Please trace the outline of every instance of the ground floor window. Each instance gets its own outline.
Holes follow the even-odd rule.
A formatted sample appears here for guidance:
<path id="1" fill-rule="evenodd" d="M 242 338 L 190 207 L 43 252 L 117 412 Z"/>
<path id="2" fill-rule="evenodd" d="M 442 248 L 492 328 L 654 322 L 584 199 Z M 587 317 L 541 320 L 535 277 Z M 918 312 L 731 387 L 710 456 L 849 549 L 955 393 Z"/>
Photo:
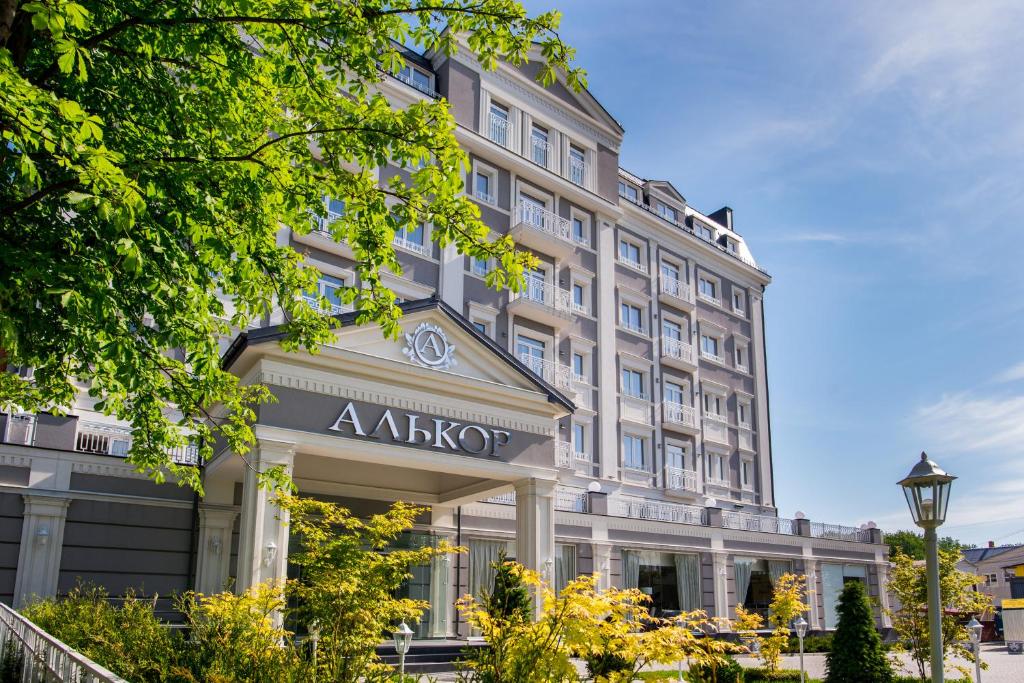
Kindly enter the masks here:
<path id="1" fill-rule="evenodd" d="M 568 583 L 577 577 L 576 549 L 576 545 L 556 545 L 555 550 L 554 569 L 555 573 L 554 580 L 554 587 L 557 593 L 561 593 Z"/>
<path id="2" fill-rule="evenodd" d="M 654 551 L 644 551 L 622 550 L 623 588 L 636 588 L 650 597 L 649 609 L 653 615 L 667 618 L 685 611 L 701 609 L 701 581 L 699 556 L 694 553 L 666 553 Z"/>
<path id="3" fill-rule="evenodd" d="M 773 594 L 773 586 L 782 575 L 793 572 L 792 562 L 788 560 L 774 560 L 745 557 L 735 557 L 734 562 L 734 571 L 736 603 L 743 606 L 747 611 L 758 613 L 766 619 Z"/>
<path id="4" fill-rule="evenodd" d="M 821 568 L 822 592 L 824 611 L 824 625 L 827 630 L 836 628 L 838 621 L 837 607 L 840 595 L 845 584 L 851 581 L 859 581 L 866 584 L 867 576 L 867 568 L 863 565 L 822 563 Z"/>

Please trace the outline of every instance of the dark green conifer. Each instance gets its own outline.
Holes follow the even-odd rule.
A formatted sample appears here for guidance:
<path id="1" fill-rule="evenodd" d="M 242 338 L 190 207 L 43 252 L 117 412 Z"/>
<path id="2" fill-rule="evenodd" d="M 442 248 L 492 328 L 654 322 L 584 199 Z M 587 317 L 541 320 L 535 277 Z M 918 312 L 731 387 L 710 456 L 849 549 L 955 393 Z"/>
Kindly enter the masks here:
<path id="1" fill-rule="evenodd" d="M 879 634 L 875 627 L 872 610 L 862 583 L 858 581 L 850 581 L 844 587 L 838 603 L 838 624 L 833 637 L 831 650 L 826 657 L 826 683 L 892 683 L 893 672 L 884 652 Z"/>

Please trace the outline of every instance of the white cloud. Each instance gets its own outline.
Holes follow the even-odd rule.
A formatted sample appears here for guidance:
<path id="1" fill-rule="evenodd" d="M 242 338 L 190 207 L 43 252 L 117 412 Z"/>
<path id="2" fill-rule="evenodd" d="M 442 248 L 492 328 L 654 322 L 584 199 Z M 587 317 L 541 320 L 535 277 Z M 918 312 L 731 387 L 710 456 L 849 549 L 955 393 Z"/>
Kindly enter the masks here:
<path id="1" fill-rule="evenodd" d="M 1024 380 L 1024 360 L 998 374 L 995 379 L 996 382 L 1012 382 L 1022 380 Z"/>
<path id="2" fill-rule="evenodd" d="M 936 402 L 918 409 L 915 419 L 917 429 L 930 443 L 941 444 L 943 450 L 954 456 L 959 452 L 967 453 L 1001 451 L 1024 455 L 1024 396 L 1016 395 L 979 397 L 968 391 L 944 395 Z"/>

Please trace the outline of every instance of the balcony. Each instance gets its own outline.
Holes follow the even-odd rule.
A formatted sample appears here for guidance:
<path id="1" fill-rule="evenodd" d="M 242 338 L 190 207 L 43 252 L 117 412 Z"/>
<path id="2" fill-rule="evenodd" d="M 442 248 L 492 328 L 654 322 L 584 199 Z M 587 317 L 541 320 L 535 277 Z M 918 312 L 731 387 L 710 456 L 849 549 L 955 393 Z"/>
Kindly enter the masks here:
<path id="1" fill-rule="evenodd" d="M 696 356 L 694 347 L 690 344 L 684 341 L 663 335 L 661 338 L 661 363 L 665 365 L 686 371 L 691 372 L 697 368 Z"/>
<path id="2" fill-rule="evenodd" d="M 694 407 L 672 402 L 663 402 L 662 409 L 663 428 L 686 432 L 692 434 L 698 434 L 700 430 L 700 426 L 696 411 Z"/>
<path id="3" fill-rule="evenodd" d="M 662 274 L 660 278 L 659 299 L 662 303 L 688 310 L 692 310 L 695 304 L 693 289 L 691 285 L 683 281 Z"/>
<path id="4" fill-rule="evenodd" d="M 427 258 L 431 258 L 431 249 L 429 244 L 418 243 L 401 237 L 396 236 L 393 241 L 393 246 L 416 254 Z"/>
<path id="5" fill-rule="evenodd" d="M 570 221 L 534 204 L 518 203 L 513 220 L 514 224 L 510 233 L 515 243 L 558 258 L 565 258 L 573 254 L 577 244 L 572 240 Z"/>
<path id="6" fill-rule="evenodd" d="M 705 508 L 697 506 L 647 500 L 638 498 L 621 497 L 609 500 L 609 514 L 613 516 L 647 520 L 703 525 L 707 525 L 707 513 Z"/>
<path id="7" fill-rule="evenodd" d="M 867 543 L 871 542 L 871 531 L 868 527 L 863 529 L 855 527 L 817 522 L 810 522 L 810 535 L 815 538 Z"/>
<path id="8" fill-rule="evenodd" d="M 574 470 L 575 464 L 572 449 L 572 445 L 570 442 L 560 441 L 555 443 L 555 464 L 557 468 Z"/>
<path id="9" fill-rule="evenodd" d="M 699 292 L 698 299 L 709 304 L 720 308 L 722 307 L 722 303 L 721 299 L 704 292 Z"/>
<path id="10" fill-rule="evenodd" d="M 697 473 L 694 471 L 676 467 L 665 466 L 665 488 L 672 492 L 678 492 L 699 493 L 699 483 Z"/>
<path id="11" fill-rule="evenodd" d="M 4 414 L 4 429 L 0 434 L 3 443 L 28 446 L 33 446 L 36 421 L 36 415 L 27 413 Z"/>
<path id="12" fill-rule="evenodd" d="M 700 358 L 716 363 L 720 365 L 725 365 L 725 358 L 711 351 L 701 347 L 700 354 Z"/>
<path id="13" fill-rule="evenodd" d="M 570 158 L 569 163 L 569 174 L 568 179 L 573 183 L 585 188 L 587 179 L 586 166 L 585 162 L 576 158 Z"/>
<path id="14" fill-rule="evenodd" d="M 313 213 L 310 214 L 310 222 L 311 228 L 309 234 L 301 234 L 297 231 L 292 231 L 293 238 L 298 242 L 336 253 L 346 258 L 354 259 L 354 252 L 347 241 L 337 242 L 331 233 L 330 228 L 331 223 L 341 218 L 343 214 L 331 211 L 327 211 L 325 216 Z"/>
<path id="15" fill-rule="evenodd" d="M 727 445 L 729 444 L 728 434 L 729 428 L 723 417 L 711 415 L 705 415 L 703 422 L 703 431 L 705 440 Z"/>
<path id="16" fill-rule="evenodd" d="M 320 312 L 324 315 L 335 315 L 343 313 L 352 309 L 352 307 L 338 304 L 330 304 L 328 308 L 321 308 L 321 301 L 319 297 L 308 294 L 303 294 L 302 298 L 309 306 L 315 310 Z"/>
<path id="17" fill-rule="evenodd" d="M 560 331 L 572 321 L 573 315 L 570 292 L 546 282 L 536 277 L 526 276 L 522 291 L 510 293 L 511 299 L 508 305 L 508 313 L 525 317 L 550 326 Z"/>
<path id="18" fill-rule="evenodd" d="M 530 158 L 536 164 L 547 169 L 552 170 L 554 155 L 552 145 L 548 141 L 531 136 L 530 147 Z"/>
<path id="19" fill-rule="evenodd" d="M 738 448 L 745 451 L 752 452 L 756 451 L 753 433 L 748 426 L 740 425 L 738 432 Z"/>
<path id="20" fill-rule="evenodd" d="M 520 353 L 518 356 L 519 360 L 538 376 L 559 390 L 570 391 L 572 386 L 572 372 L 569 366 L 534 356 L 527 353 Z"/>
<path id="21" fill-rule="evenodd" d="M 557 486 L 554 492 L 554 508 L 559 511 L 580 512 L 584 513 L 589 512 L 589 507 L 587 491 L 583 489 L 561 486 Z M 484 499 L 481 502 L 503 505 L 516 505 L 516 493 L 511 491 Z"/>
<path id="22" fill-rule="evenodd" d="M 627 257 L 621 254 L 617 255 L 617 262 L 627 267 L 642 273 L 647 274 L 648 270 L 646 264 L 636 260 Z"/>
<path id="23" fill-rule="evenodd" d="M 621 394 L 619 399 L 620 413 L 620 419 L 626 421 L 636 424 L 646 426 L 653 426 L 651 414 L 651 404 L 649 398 L 645 395 L 636 396 L 624 394 Z"/>
<path id="24" fill-rule="evenodd" d="M 722 511 L 722 528 L 787 535 L 795 535 L 795 522 L 790 519 L 733 511 Z"/>
<path id="25" fill-rule="evenodd" d="M 488 134 L 489 139 L 502 147 L 509 148 L 511 139 L 511 125 L 508 119 L 497 115 L 491 112 L 489 117 Z"/>
<path id="26" fill-rule="evenodd" d="M 133 438 L 131 429 L 117 425 L 79 421 L 76 435 L 75 450 L 81 452 L 102 455 L 109 455 L 119 457 L 127 457 L 131 447 Z M 197 446 L 193 445 L 174 448 L 171 453 L 172 459 L 176 464 L 193 465 L 199 465 L 199 451 Z"/>

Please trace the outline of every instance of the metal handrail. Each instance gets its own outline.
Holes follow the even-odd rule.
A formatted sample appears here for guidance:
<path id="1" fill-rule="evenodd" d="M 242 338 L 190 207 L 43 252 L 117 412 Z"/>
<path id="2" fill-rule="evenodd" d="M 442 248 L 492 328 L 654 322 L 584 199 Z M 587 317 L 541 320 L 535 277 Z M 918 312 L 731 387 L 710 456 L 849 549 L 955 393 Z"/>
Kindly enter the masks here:
<path id="1" fill-rule="evenodd" d="M 735 511 L 722 511 L 722 528 L 745 530 L 786 535 L 795 535 L 795 520 L 764 515 L 759 515 Z"/>
<path id="2" fill-rule="evenodd" d="M 517 207 L 518 225 L 523 225 L 535 230 L 546 233 L 565 241 L 572 242 L 571 229 L 569 220 L 534 204 L 525 202 L 520 202 Z"/>
<path id="3" fill-rule="evenodd" d="M 693 345 L 681 340 L 664 335 L 662 335 L 662 351 L 664 356 L 677 359 L 689 363 L 694 364 L 694 350 Z"/>
<path id="4" fill-rule="evenodd" d="M 37 681 L 64 683 L 127 683 L 129 682 L 81 654 L 40 628 L 8 606 L 0 602 L 0 646 L 5 647 L 8 642 L 13 642 L 23 656 L 21 670 L 17 680 L 23 683 L 33 683 Z"/>

